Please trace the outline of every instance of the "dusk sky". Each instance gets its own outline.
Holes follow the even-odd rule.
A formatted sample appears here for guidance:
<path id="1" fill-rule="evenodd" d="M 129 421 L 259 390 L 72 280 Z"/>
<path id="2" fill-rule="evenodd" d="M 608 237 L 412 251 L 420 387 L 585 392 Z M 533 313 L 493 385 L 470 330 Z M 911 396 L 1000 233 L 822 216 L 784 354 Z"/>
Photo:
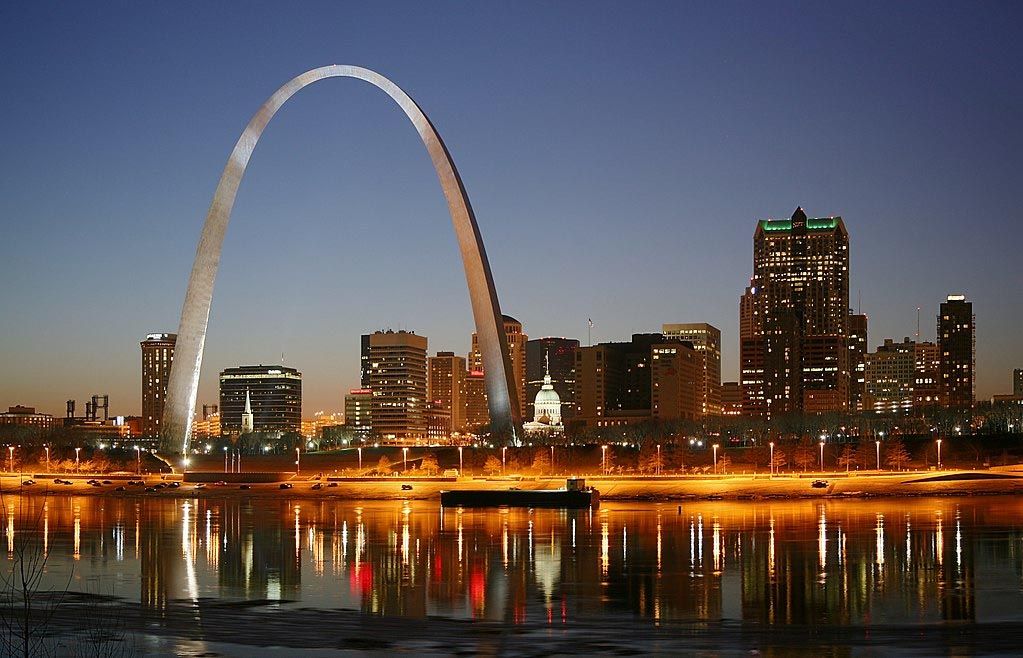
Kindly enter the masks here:
<path id="1" fill-rule="evenodd" d="M 789 217 L 798 204 L 811 216 L 842 215 L 851 237 L 851 299 L 870 317 L 869 346 L 915 334 L 918 305 L 923 339 L 934 340 L 937 306 L 950 292 L 968 295 L 977 316 L 978 400 L 1011 391 L 1011 369 L 1023 366 L 1023 269 L 1020 258 L 1023 181 L 1023 4 L 1017 3 L 619 3 L 48 3 L 6 1 L 0 9 L 0 408 L 20 403 L 62 415 L 64 400 L 108 392 L 115 414 L 140 414 L 140 341 L 148 332 L 174 332 L 203 220 L 227 157 L 250 116 L 277 87 L 304 70 L 335 63 L 364 65 L 392 79 L 421 105 L 448 144 L 476 211 L 504 312 L 521 320 L 527 335 L 585 337 L 592 317 L 594 343 L 659 330 L 663 322 L 710 322 L 723 332 L 723 381 L 738 379 L 738 299 L 751 274 L 752 238 L 757 219 Z M 198 402 L 217 402 L 217 372 L 238 364 L 284 362 L 304 372 L 305 414 L 342 408 L 342 394 L 358 383 L 359 335 L 378 329 L 410 329 L 428 337 L 430 349 L 467 353 L 473 328 L 462 265 L 437 177 L 412 126 L 387 96 L 359 80 L 327 80 L 299 93 L 274 119 L 254 153 L 227 233 L 209 326 Z"/>

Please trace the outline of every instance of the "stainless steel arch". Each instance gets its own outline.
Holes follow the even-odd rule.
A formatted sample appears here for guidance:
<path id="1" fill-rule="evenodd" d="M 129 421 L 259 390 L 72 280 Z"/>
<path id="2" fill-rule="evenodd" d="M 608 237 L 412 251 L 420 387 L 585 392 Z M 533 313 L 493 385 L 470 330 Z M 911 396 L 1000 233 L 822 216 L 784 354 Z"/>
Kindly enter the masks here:
<path id="1" fill-rule="evenodd" d="M 399 105 L 415 127 L 433 163 L 446 199 L 462 257 L 476 329 L 485 366 L 485 381 L 492 427 L 497 431 L 514 435 L 520 421 L 520 412 L 496 290 L 478 226 L 462 181 L 442 140 L 426 115 L 408 95 L 390 80 L 370 69 L 346 65 L 332 65 L 311 70 L 296 77 L 277 90 L 260 108 L 246 127 L 233 150 L 220 179 L 203 228 L 183 305 L 173 363 L 170 373 L 161 434 L 161 448 L 168 453 L 187 452 L 215 278 L 218 270 L 223 240 L 237 191 L 254 148 L 269 121 L 287 100 L 306 86 L 325 78 L 348 77 L 365 81 L 383 91 Z"/>

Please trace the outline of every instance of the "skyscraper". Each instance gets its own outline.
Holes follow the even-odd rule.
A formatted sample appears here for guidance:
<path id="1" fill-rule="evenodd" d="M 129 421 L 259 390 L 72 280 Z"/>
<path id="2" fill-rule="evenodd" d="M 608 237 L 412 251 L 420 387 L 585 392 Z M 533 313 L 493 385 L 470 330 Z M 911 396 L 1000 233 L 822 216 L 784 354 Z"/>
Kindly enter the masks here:
<path id="1" fill-rule="evenodd" d="M 396 332 L 389 330 L 385 332 L 379 331 L 369 335 L 369 387 L 373 394 L 371 412 L 373 435 L 384 440 L 402 442 L 422 440 L 427 437 L 427 338 L 404 330 Z"/>
<path id="2" fill-rule="evenodd" d="M 1013 395 L 1016 397 L 1023 397 L 1023 369 L 1013 369 Z"/>
<path id="3" fill-rule="evenodd" d="M 140 343 L 142 358 L 142 434 L 146 437 L 158 437 L 160 433 L 170 369 L 173 359 L 176 334 L 164 333 L 151 333 Z"/>
<path id="4" fill-rule="evenodd" d="M 772 415 L 796 412 L 817 413 L 846 410 L 849 404 L 848 304 L 849 300 L 849 238 L 841 217 L 808 218 L 801 208 L 797 208 L 790 220 L 759 220 L 754 236 L 753 273 L 751 284 L 740 305 L 740 329 L 750 335 L 741 341 L 744 394 L 749 396 L 744 405 L 752 413 Z M 758 389 L 750 372 L 758 370 L 761 363 L 763 367 L 762 388 Z"/>
<path id="5" fill-rule="evenodd" d="M 445 436 L 449 436 L 454 432 L 461 432 L 465 425 L 465 403 L 464 399 L 465 379 L 467 374 L 465 358 L 456 355 L 452 352 L 438 352 L 437 355 L 428 359 L 428 398 L 430 403 L 436 405 L 442 410 L 447 412 L 446 421 Z"/>
<path id="6" fill-rule="evenodd" d="M 249 433 L 248 423 L 251 422 L 251 431 L 269 437 L 280 437 L 286 434 L 301 432 L 302 406 L 302 375 L 297 369 L 281 366 L 254 365 L 228 368 L 220 372 L 220 423 L 222 435 L 237 436 Z"/>
<path id="7" fill-rule="evenodd" d="M 949 295 L 946 301 L 940 305 L 940 311 L 937 320 L 937 333 L 938 339 L 941 401 L 943 405 L 955 408 L 971 408 L 975 400 L 975 321 L 971 302 L 967 301 L 964 295 Z"/>
<path id="8" fill-rule="evenodd" d="M 489 414 L 488 410 L 484 374 L 480 371 L 469 371 L 466 375 L 464 382 L 465 429 L 471 432 L 477 432 L 486 429 L 489 425 Z"/>
<path id="9" fill-rule="evenodd" d="M 847 344 L 849 357 L 848 362 L 850 375 L 849 382 L 849 410 L 854 411 L 861 410 L 863 406 L 863 397 L 865 390 L 865 360 L 868 349 L 868 317 L 864 314 L 854 314 L 850 311 Z"/>
<path id="10" fill-rule="evenodd" d="M 506 334 L 509 358 L 511 365 L 521 412 L 525 418 L 526 402 L 526 369 L 525 344 L 528 340 L 528 336 L 524 334 L 522 324 L 511 316 L 503 315 L 504 328 Z M 478 333 L 473 332 L 471 340 L 471 350 L 468 356 L 468 367 L 469 371 L 485 372 L 485 367 L 479 345 Z"/>
<path id="11" fill-rule="evenodd" d="M 369 436 L 372 430 L 372 418 L 371 414 L 372 402 L 372 391 L 367 388 L 364 389 L 351 389 L 344 399 L 344 413 L 345 427 L 351 430 L 358 436 L 362 438 Z"/>
<path id="12" fill-rule="evenodd" d="M 687 324 L 662 324 L 662 334 L 666 339 L 686 341 L 690 343 L 696 351 L 700 361 L 700 376 L 697 381 L 698 416 L 722 415 L 721 386 L 721 334 L 719 329 L 707 323 L 689 323 Z"/>
<path id="13" fill-rule="evenodd" d="M 547 360 L 549 356 L 551 384 L 558 395 L 561 403 L 560 414 L 565 423 L 575 417 L 575 351 L 579 346 L 579 340 L 556 337 L 546 337 L 527 341 L 525 350 L 526 368 L 526 393 L 527 405 L 523 415 L 527 418 L 535 418 L 534 400 L 544 384 Z"/>
<path id="14" fill-rule="evenodd" d="M 662 334 L 633 334 L 631 342 L 610 342 L 576 349 L 575 355 L 576 399 L 578 408 L 575 426 L 609 427 L 645 421 L 650 419 L 652 401 L 651 359 L 653 346 L 666 343 Z"/>

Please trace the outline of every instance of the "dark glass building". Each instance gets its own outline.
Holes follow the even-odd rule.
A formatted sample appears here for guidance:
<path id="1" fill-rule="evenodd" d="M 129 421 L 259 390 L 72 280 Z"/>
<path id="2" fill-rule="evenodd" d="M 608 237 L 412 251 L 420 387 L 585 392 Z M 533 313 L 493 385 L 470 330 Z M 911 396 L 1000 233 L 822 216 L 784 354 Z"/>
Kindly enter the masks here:
<path id="1" fill-rule="evenodd" d="M 297 369 L 281 366 L 254 365 L 229 368 L 220 373 L 220 418 L 222 435 L 240 436 L 247 391 L 251 401 L 254 433 L 278 437 L 286 433 L 300 433 L 302 413 L 302 375 Z"/>

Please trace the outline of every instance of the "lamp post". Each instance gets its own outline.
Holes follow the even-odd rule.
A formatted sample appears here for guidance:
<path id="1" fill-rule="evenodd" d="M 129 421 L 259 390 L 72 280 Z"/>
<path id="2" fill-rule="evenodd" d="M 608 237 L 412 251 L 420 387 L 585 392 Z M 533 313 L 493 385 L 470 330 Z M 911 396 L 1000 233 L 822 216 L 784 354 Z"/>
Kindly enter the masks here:
<path id="1" fill-rule="evenodd" d="M 774 473 L 774 461 L 773 457 L 774 451 L 774 443 L 773 441 L 769 443 L 770 451 L 770 460 L 769 464 L 770 470 L 770 477 L 774 478 L 773 477 Z"/>
<path id="2" fill-rule="evenodd" d="M 656 475 L 660 475 L 661 471 L 661 444 L 657 444 L 657 454 L 656 471 Z"/>
<path id="3" fill-rule="evenodd" d="M 502 450 L 502 476 L 505 472 L 506 462 L 506 455 L 507 447 L 503 445 Z"/>
<path id="4" fill-rule="evenodd" d="M 942 439 L 938 438 L 936 442 L 937 444 L 937 469 L 942 471 L 941 460 L 941 449 Z"/>
<path id="5" fill-rule="evenodd" d="M 297 476 L 300 472 L 300 447 L 296 447 L 296 474 Z"/>
<path id="6" fill-rule="evenodd" d="M 241 462 L 242 464 L 240 447 L 236 452 L 236 472 L 241 473 Z"/>
<path id="7" fill-rule="evenodd" d="M 139 444 L 134 446 L 137 454 L 137 474 L 140 475 L 141 473 L 141 453 Z"/>
<path id="8" fill-rule="evenodd" d="M 824 450 L 825 442 L 822 440 L 819 445 L 820 447 L 820 466 L 822 473 L 824 470 Z"/>
<path id="9" fill-rule="evenodd" d="M 602 451 L 601 464 L 602 473 L 605 475 L 607 474 L 606 461 L 606 457 L 607 445 L 602 445 L 601 448 Z"/>
<path id="10" fill-rule="evenodd" d="M 9 472 L 13 472 L 13 460 L 14 446 L 8 446 L 9 452 L 9 469 L 8 467 Z"/>
<path id="11" fill-rule="evenodd" d="M 50 450 L 49 446 L 45 446 L 46 458 L 47 471 L 49 474 L 50 470 Z"/>
<path id="12" fill-rule="evenodd" d="M 75 462 L 75 466 L 76 472 L 80 472 L 80 452 L 81 448 L 76 446 L 75 451 L 76 457 Z"/>
<path id="13" fill-rule="evenodd" d="M 407 446 L 402 448 L 403 460 L 403 471 L 407 471 L 407 458 L 408 450 Z"/>
<path id="14" fill-rule="evenodd" d="M 717 475 L 717 453 L 719 446 L 716 442 L 713 446 L 713 455 L 714 471 Z"/>
<path id="15" fill-rule="evenodd" d="M 459 445 L 458 449 L 459 459 L 459 476 L 461 476 L 463 472 L 463 447 Z"/>
<path id="16" fill-rule="evenodd" d="M 551 462 L 550 471 L 553 476 L 554 472 L 555 452 L 554 444 L 550 446 L 551 455 L 550 464 Z"/>
<path id="17" fill-rule="evenodd" d="M 880 441 L 876 439 L 875 443 L 876 447 L 876 470 L 880 471 Z"/>
<path id="18" fill-rule="evenodd" d="M 357 448 L 358 456 L 358 462 L 360 474 L 363 468 L 363 464 L 362 447 L 358 447 L 360 448 Z"/>

